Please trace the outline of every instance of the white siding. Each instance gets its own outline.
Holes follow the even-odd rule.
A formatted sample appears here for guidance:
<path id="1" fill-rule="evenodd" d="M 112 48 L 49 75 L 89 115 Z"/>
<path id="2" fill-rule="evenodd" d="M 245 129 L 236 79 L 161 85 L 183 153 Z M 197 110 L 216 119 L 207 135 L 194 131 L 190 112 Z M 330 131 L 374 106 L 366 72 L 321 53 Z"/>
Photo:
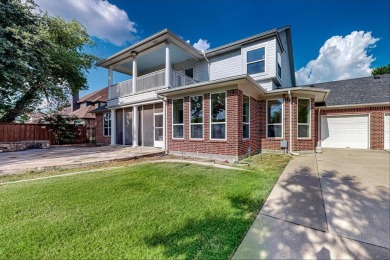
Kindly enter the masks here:
<path id="1" fill-rule="evenodd" d="M 282 64 L 281 63 L 282 71 L 282 76 L 281 81 L 282 87 L 291 87 L 292 85 L 291 74 L 291 70 L 289 60 L 289 56 L 288 49 L 286 32 L 285 31 L 281 31 L 279 35 L 285 51 L 282 54 L 281 52 Z M 277 44 L 277 50 L 279 50 L 279 46 Z"/>
<path id="2" fill-rule="evenodd" d="M 269 80 L 257 81 L 257 83 L 259 83 L 262 87 L 268 91 L 276 88 L 276 86 L 274 82 L 270 79 Z"/>
<path id="3" fill-rule="evenodd" d="M 254 43 L 248 44 L 242 47 L 242 70 L 243 74 L 247 73 L 247 61 L 246 52 L 252 50 L 259 48 L 265 47 L 265 71 L 266 72 L 257 74 L 249 75 L 254 79 L 258 81 L 258 80 L 262 80 L 274 77 L 276 76 L 276 39 L 274 36 L 273 38 L 262 40 Z"/>
<path id="4" fill-rule="evenodd" d="M 234 76 L 241 75 L 243 74 L 242 69 L 242 65 L 241 50 L 239 49 L 234 51 L 214 57 L 209 59 L 210 63 L 210 80 L 215 80 L 219 79 Z"/>
<path id="5" fill-rule="evenodd" d="M 193 67 L 194 69 L 194 79 L 200 82 L 207 81 L 208 81 L 208 64 L 205 60 L 198 62 L 194 60 L 190 60 L 175 64 L 174 63 L 173 69 L 177 71 L 180 71 L 190 67 Z"/>

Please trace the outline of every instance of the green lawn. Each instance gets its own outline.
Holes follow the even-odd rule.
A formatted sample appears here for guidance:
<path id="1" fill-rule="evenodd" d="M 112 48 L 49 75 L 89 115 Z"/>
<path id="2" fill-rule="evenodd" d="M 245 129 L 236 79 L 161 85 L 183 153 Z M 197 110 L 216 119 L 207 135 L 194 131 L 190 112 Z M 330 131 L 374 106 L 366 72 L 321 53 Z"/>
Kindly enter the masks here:
<path id="1" fill-rule="evenodd" d="M 182 163 L 141 164 L 107 171 L 90 172 L 72 176 L 20 183 L 0 185 L 0 259 L 41 259 L 111 259 L 115 258 L 148 259 L 172 258 L 177 259 L 228 259 L 238 245 L 289 159 L 283 156 L 267 155 L 260 160 L 259 156 L 252 158 L 251 171 L 224 170 L 211 167 L 204 167 Z"/>

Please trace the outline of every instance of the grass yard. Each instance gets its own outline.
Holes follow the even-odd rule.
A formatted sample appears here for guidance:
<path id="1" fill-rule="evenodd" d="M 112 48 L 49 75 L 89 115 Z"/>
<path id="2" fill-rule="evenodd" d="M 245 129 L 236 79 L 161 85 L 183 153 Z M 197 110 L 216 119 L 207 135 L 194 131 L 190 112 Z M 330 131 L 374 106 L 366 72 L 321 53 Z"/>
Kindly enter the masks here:
<path id="1" fill-rule="evenodd" d="M 115 258 L 140 259 L 160 259 L 164 258 L 185 259 L 228 259 L 237 247 L 288 161 L 289 157 L 274 155 L 254 156 L 249 171 L 227 170 L 181 163 L 139 164 L 111 170 L 91 172 L 71 176 L 26 182 L 0 185 L 0 259 L 6 259 L 111 259 Z"/>

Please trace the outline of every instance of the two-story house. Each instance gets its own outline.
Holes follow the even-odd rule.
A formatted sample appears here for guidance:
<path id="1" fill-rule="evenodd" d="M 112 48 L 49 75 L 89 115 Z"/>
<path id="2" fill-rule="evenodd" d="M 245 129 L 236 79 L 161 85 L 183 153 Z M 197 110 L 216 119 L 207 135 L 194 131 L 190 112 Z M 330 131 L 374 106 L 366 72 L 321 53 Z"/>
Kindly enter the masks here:
<path id="1" fill-rule="evenodd" d="M 291 30 L 289 26 L 272 30 L 203 52 L 198 50 L 167 29 L 153 35 L 127 48 L 100 62 L 100 66 L 108 69 L 109 96 L 106 108 L 97 111 L 97 141 L 118 145 L 147 146 L 160 147 L 171 154 L 236 161 L 250 152 L 275 152 L 313 152 L 318 142 L 315 103 L 323 104 L 329 93 L 329 89 L 306 86 L 296 87 L 291 34 Z M 113 71 L 130 75 L 128 80 L 113 85 Z"/>

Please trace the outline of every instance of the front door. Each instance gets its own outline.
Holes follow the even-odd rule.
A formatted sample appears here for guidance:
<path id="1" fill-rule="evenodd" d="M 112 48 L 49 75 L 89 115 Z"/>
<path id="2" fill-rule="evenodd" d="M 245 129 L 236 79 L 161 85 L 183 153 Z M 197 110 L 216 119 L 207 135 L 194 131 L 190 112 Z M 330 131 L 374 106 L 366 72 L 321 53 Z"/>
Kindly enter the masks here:
<path id="1" fill-rule="evenodd" d="M 163 147 L 163 113 L 154 113 L 154 147 Z"/>

